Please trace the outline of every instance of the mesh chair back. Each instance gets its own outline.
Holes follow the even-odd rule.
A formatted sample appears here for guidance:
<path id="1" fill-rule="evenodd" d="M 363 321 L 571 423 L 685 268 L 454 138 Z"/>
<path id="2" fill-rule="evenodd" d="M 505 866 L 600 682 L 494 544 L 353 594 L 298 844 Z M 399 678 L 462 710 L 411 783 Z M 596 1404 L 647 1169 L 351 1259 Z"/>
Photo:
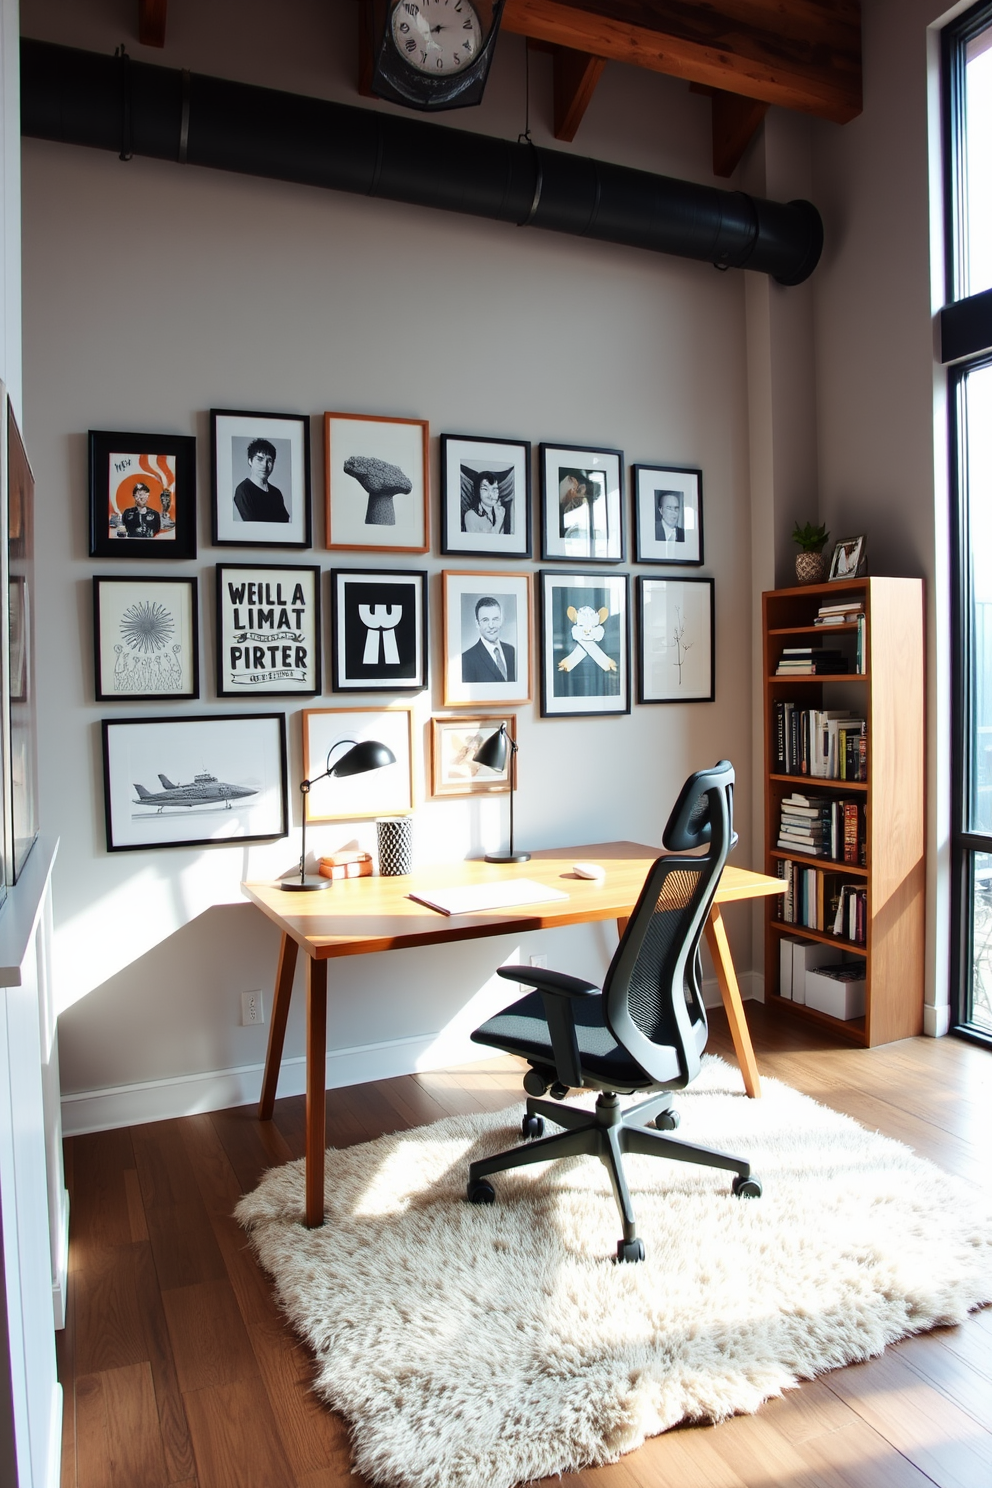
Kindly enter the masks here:
<path id="1" fill-rule="evenodd" d="M 700 1052 L 705 1043 L 706 1017 L 701 988 L 700 940 L 733 837 L 732 814 L 733 767 L 724 760 L 712 769 L 695 773 L 685 785 L 664 833 L 666 846 L 678 845 L 683 849 L 659 858 L 652 867 L 610 967 L 603 988 L 607 1021 L 616 1039 L 651 1076 L 670 1084 L 670 1050 L 676 1051 L 683 1086 L 698 1074 Z M 705 856 L 685 856 L 687 848 L 707 845 Z"/>

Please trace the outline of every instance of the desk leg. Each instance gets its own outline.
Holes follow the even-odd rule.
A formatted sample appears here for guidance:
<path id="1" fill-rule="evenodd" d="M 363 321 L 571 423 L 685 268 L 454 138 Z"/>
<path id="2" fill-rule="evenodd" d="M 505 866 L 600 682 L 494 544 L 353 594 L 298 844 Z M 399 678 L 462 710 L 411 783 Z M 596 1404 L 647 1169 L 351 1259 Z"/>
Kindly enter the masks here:
<path id="1" fill-rule="evenodd" d="M 616 922 L 619 936 L 622 939 L 629 922 L 629 917 L 618 917 Z"/>
<path id="2" fill-rule="evenodd" d="M 324 1221 L 324 1156 L 326 1140 L 326 1099 L 327 959 L 307 958 L 306 1135 L 305 1187 L 306 1195 L 305 1223 L 308 1228 L 320 1227 Z"/>
<path id="3" fill-rule="evenodd" d="M 294 978 L 298 951 L 297 943 L 288 935 L 283 934 L 271 1011 L 268 1043 L 259 1108 L 259 1120 L 268 1120 L 272 1118 Z"/>
<path id="4" fill-rule="evenodd" d="M 743 1010 L 741 997 L 732 959 L 724 922 L 719 905 L 713 904 L 705 926 L 705 937 L 715 968 L 723 1002 L 727 1015 L 734 1046 L 748 1096 L 759 1097 L 761 1093 L 758 1070 Z"/>

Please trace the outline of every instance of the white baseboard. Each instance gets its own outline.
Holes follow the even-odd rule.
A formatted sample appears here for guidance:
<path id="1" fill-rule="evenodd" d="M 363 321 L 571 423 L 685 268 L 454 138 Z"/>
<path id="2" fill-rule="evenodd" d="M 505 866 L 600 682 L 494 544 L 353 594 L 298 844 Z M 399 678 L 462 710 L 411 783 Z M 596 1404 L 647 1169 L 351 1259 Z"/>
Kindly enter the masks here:
<path id="1" fill-rule="evenodd" d="M 944 1036 L 949 1032 L 950 1024 L 950 1009 L 948 1005 L 938 1006 L 924 1004 L 924 1035 L 935 1038 Z"/>
<path id="2" fill-rule="evenodd" d="M 251 1104 L 258 1102 L 264 1066 L 260 1063 L 62 1095 L 61 1106 L 63 1135 L 68 1137 Z M 458 1032 L 453 1035 L 425 1035 L 327 1051 L 327 1089 L 336 1088 L 483 1060 L 492 1054 Z M 280 1071 L 278 1097 L 305 1094 L 305 1057 L 284 1058 Z M 759 973 L 747 972 L 739 977 L 742 999 L 763 1001 L 763 979 Z M 721 999 L 716 979 L 707 979 L 702 990 L 706 1007 L 720 1007 Z"/>

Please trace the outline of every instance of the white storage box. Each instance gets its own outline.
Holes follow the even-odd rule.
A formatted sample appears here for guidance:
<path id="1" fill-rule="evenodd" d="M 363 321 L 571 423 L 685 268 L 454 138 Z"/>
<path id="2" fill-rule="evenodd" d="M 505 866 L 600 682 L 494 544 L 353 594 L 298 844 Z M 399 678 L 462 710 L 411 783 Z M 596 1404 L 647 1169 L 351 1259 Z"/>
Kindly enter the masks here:
<path id="1" fill-rule="evenodd" d="M 838 953 L 836 948 L 825 944 L 796 939 L 793 943 L 793 963 L 792 1000 L 798 1004 L 803 1004 L 807 1001 L 805 990 L 807 976 L 812 970 L 837 961 Z"/>
<path id="2" fill-rule="evenodd" d="M 807 971 L 805 985 L 807 1006 L 842 1020 L 848 1020 L 863 1016 L 865 1012 L 865 963 L 853 962 L 830 965 Z"/>

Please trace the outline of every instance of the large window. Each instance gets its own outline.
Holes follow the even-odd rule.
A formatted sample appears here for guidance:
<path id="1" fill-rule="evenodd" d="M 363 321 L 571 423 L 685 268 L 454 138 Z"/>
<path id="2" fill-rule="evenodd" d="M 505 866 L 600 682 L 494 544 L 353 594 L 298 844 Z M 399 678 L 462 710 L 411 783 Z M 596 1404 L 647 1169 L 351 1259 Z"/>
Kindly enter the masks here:
<path id="1" fill-rule="evenodd" d="M 992 1044 L 992 0 L 985 0 L 948 27 L 944 34 L 944 95 L 946 140 L 948 302 L 941 316 L 943 359 L 953 364 L 950 379 L 952 402 L 953 559 L 955 574 L 954 654 L 953 931 L 952 971 L 955 1027 Z"/>

